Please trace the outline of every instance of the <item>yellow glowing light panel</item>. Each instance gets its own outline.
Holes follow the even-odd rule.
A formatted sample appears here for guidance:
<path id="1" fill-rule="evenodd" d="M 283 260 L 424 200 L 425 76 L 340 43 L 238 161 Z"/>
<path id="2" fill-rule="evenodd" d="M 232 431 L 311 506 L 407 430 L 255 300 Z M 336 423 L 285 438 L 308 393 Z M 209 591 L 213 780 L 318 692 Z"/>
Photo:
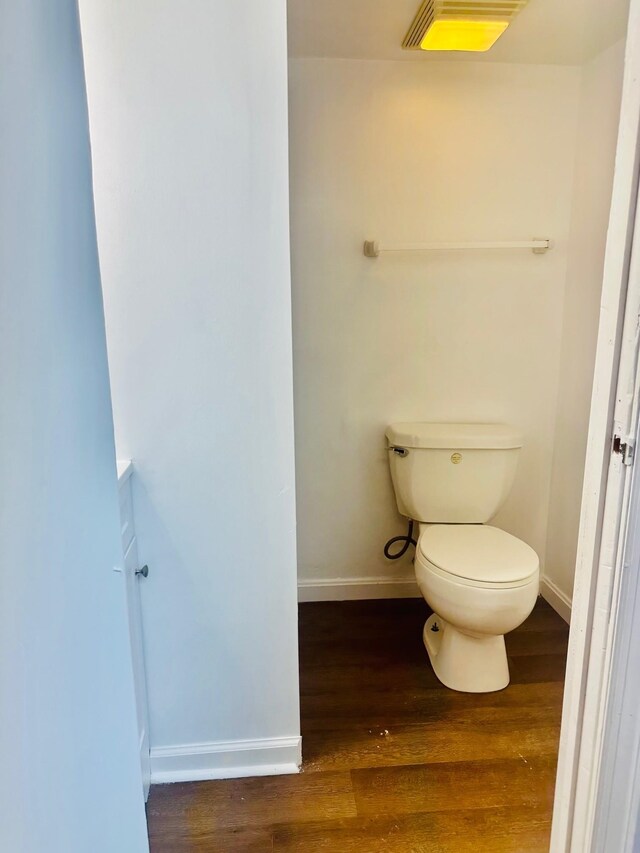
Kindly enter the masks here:
<path id="1" fill-rule="evenodd" d="M 439 19 L 434 21 L 430 26 L 420 44 L 420 49 L 434 51 L 460 51 L 483 52 L 488 51 L 508 27 L 509 21 L 498 21 L 462 20 L 458 19 L 448 20 Z"/>

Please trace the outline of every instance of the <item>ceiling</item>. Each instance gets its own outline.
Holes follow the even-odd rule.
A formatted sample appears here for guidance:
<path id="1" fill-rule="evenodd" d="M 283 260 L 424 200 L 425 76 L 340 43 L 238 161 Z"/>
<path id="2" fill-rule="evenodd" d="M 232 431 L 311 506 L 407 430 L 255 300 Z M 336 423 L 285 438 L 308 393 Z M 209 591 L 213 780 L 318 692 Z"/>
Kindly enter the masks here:
<path id="1" fill-rule="evenodd" d="M 401 43 L 421 0 L 288 0 L 289 30 L 289 54 L 293 57 L 312 57 L 430 61 L 443 59 L 573 65 L 582 64 L 625 35 L 629 0 L 531 0 L 494 47 L 485 54 L 435 53 L 402 50 Z"/>

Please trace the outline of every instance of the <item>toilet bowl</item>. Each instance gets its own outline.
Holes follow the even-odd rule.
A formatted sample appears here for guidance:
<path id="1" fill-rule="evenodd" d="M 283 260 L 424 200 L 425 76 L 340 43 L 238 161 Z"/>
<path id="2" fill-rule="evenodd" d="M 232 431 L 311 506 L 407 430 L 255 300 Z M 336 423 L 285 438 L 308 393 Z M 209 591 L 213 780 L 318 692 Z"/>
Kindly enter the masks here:
<path id="1" fill-rule="evenodd" d="M 456 691 L 482 693 L 504 689 L 509 684 L 509 673 L 504 636 L 524 622 L 535 605 L 539 591 L 539 560 L 533 549 L 510 534 L 489 525 L 422 525 L 415 558 L 416 579 L 423 596 L 434 612 L 425 625 L 423 639 L 434 672 L 444 685 Z"/>
<path id="2" fill-rule="evenodd" d="M 392 424 L 386 430 L 391 475 L 399 513 L 420 523 L 415 562 L 416 578 L 423 596 L 434 612 L 425 625 L 423 637 L 427 653 L 438 679 L 449 688 L 465 692 L 491 692 L 505 688 L 510 682 L 504 635 L 518 627 L 533 610 L 539 591 L 539 560 L 534 550 L 511 534 L 488 524 L 505 502 L 515 478 L 523 439 L 518 430 L 503 424 L 451 424 L 412 422 Z"/>

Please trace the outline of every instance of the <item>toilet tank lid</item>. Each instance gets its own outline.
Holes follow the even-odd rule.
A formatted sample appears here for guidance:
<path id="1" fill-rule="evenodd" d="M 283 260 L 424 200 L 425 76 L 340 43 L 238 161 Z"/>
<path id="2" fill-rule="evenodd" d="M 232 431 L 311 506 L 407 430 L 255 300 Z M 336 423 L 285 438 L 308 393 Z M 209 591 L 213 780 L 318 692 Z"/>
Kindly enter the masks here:
<path id="1" fill-rule="evenodd" d="M 441 449 L 514 449 L 522 447 L 522 435 L 519 430 L 504 424 L 479 424 L 406 422 L 390 424 L 386 431 L 386 436 L 390 444 L 410 448 Z"/>

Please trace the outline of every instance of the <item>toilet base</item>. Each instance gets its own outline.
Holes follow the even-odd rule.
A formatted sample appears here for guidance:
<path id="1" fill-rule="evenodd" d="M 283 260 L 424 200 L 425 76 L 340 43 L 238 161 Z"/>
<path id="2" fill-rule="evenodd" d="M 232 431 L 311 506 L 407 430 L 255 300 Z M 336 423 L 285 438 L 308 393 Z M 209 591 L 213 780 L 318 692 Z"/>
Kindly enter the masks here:
<path id="1" fill-rule="evenodd" d="M 440 681 L 449 688 L 460 692 L 477 693 L 487 693 L 501 690 L 508 686 L 510 680 L 504 636 L 471 636 L 463 633 L 434 613 L 424 625 L 423 639 L 433 670 Z"/>

